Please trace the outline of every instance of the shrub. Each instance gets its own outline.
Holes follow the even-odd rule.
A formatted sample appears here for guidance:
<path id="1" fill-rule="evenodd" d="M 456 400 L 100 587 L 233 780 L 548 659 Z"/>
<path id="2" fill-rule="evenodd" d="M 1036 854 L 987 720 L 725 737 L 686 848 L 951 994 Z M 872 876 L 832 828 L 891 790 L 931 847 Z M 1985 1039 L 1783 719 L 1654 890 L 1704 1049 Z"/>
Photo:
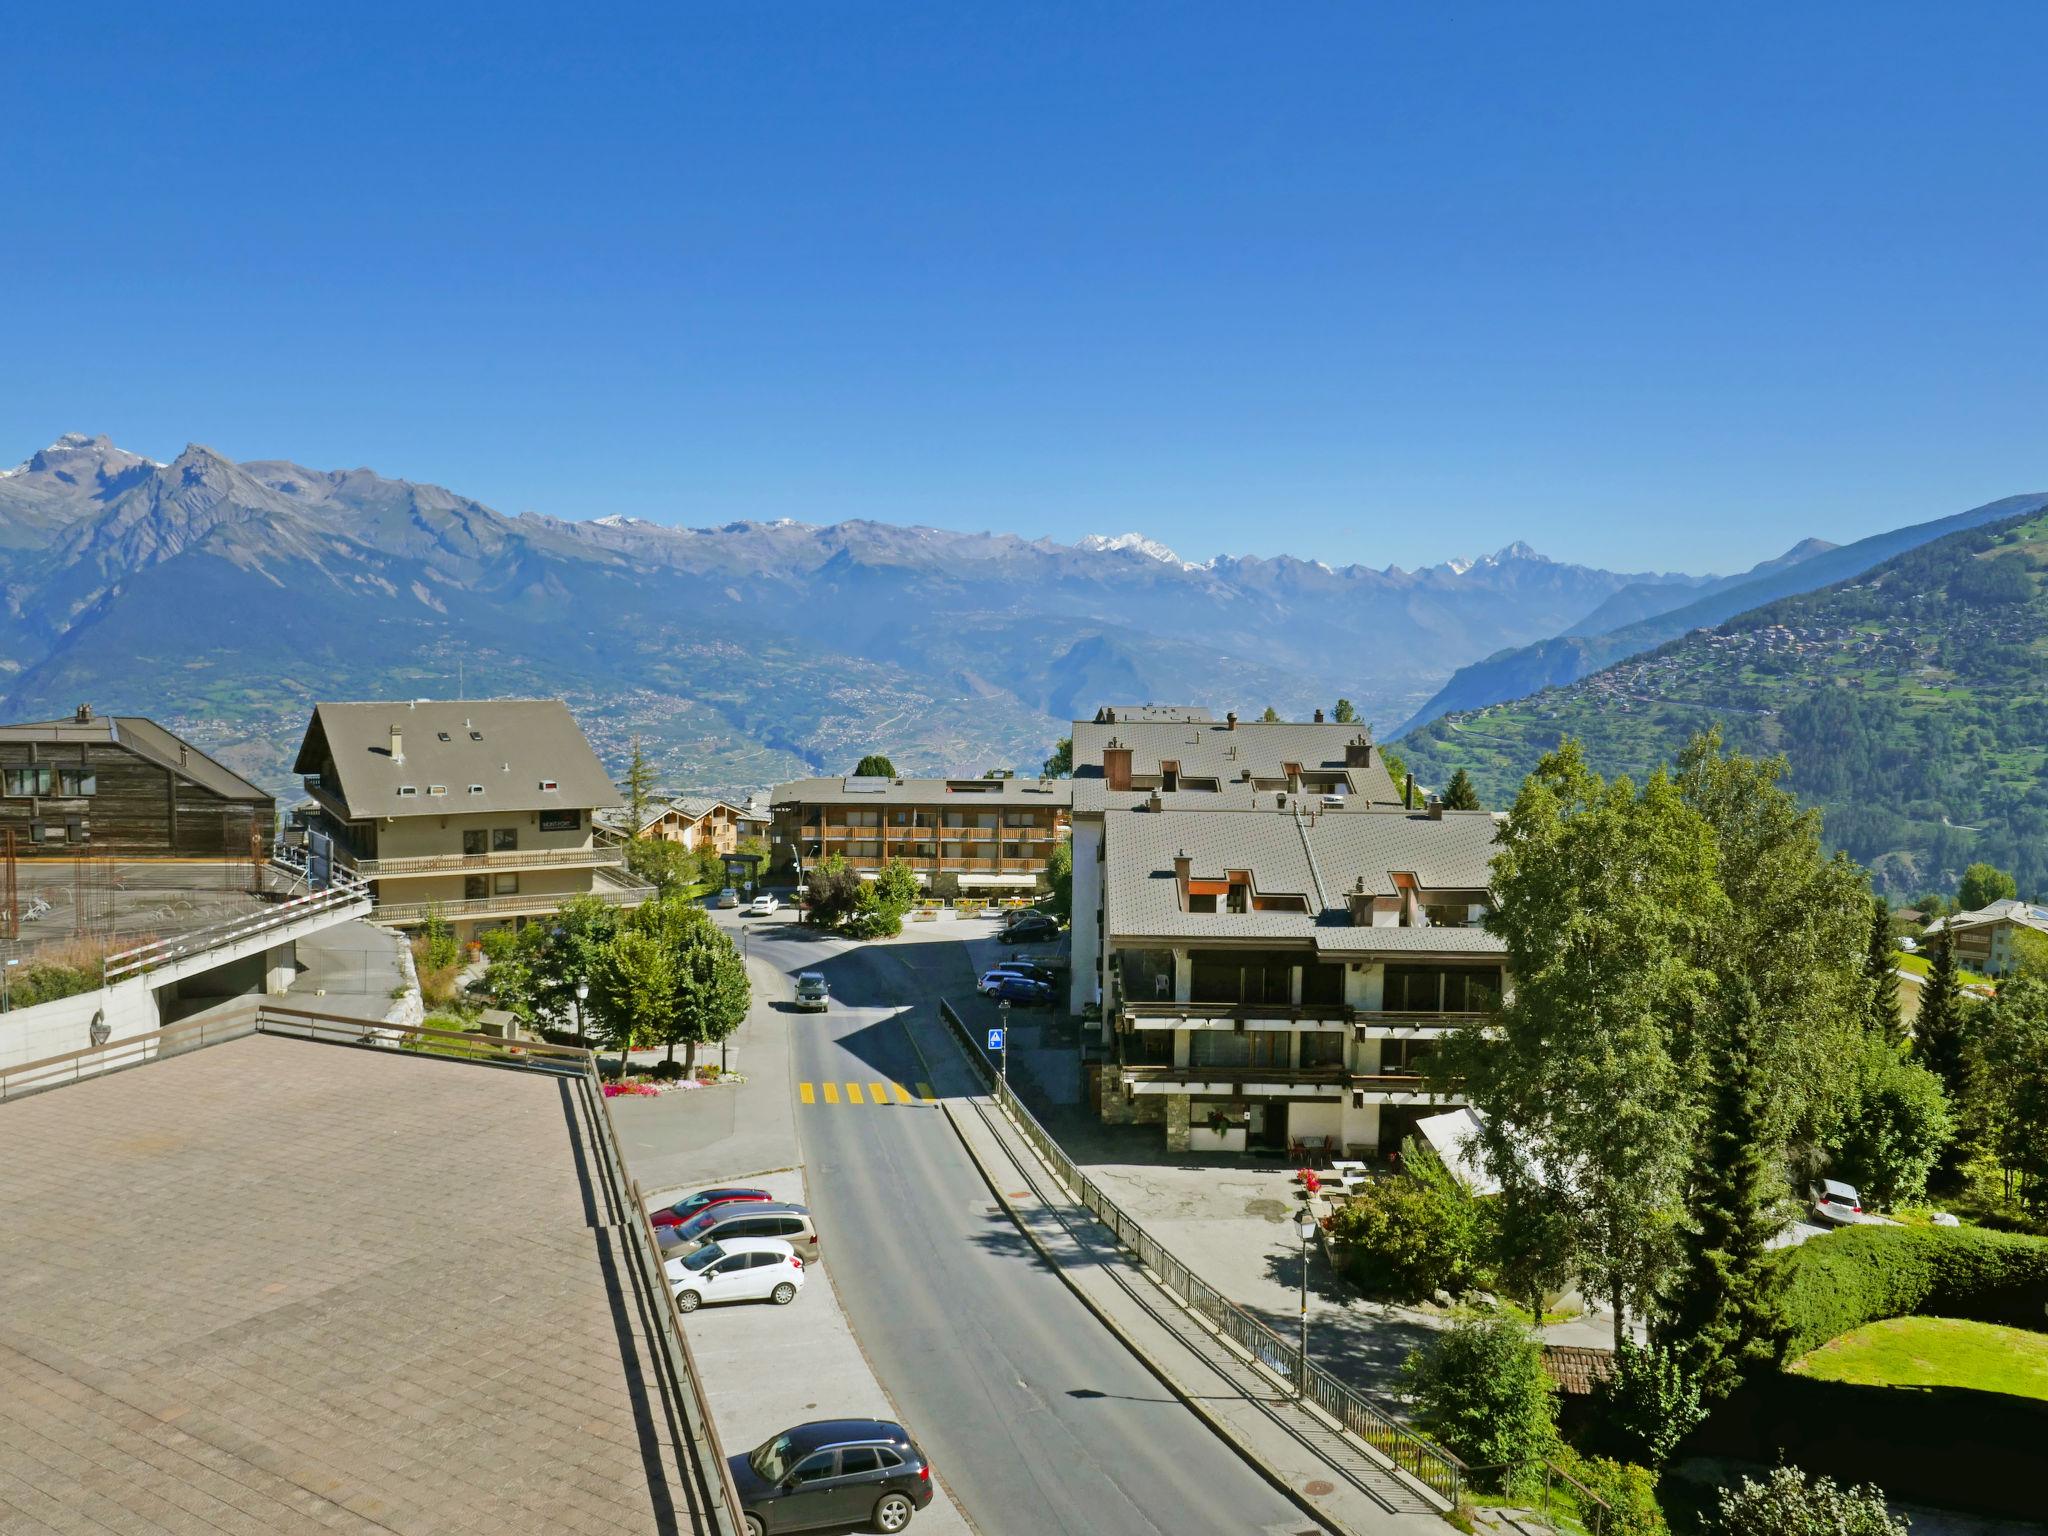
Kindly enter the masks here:
<path id="1" fill-rule="evenodd" d="M 1843 1490 L 1826 1477 L 1810 1482 L 1799 1468 L 1780 1466 L 1762 1482 L 1745 1477 L 1737 1487 L 1720 1489 L 1718 1519 L 1713 1528 L 1727 1536 L 1907 1536 L 1908 1523 L 1891 1515 L 1880 1492 L 1874 1486 Z"/>
<path id="2" fill-rule="evenodd" d="M 94 991 L 103 984 L 100 967 L 75 966 L 46 961 L 33 961 L 16 968 L 10 973 L 8 984 L 9 1007 L 18 1009 Z"/>
<path id="3" fill-rule="evenodd" d="M 456 966 L 461 960 L 461 950 L 452 927 L 438 912 L 430 908 L 420 931 L 417 952 L 418 959 L 425 968 L 437 970 Z"/>
<path id="4" fill-rule="evenodd" d="M 1458 1322 L 1408 1359 L 1404 1374 L 1422 1423 L 1473 1468 L 1521 1467 L 1550 1453 L 1556 1445 L 1553 1386 L 1543 1365 L 1540 1338 L 1531 1330 L 1512 1320 L 1498 1318 Z"/>
<path id="5" fill-rule="evenodd" d="M 1609 1513 L 1604 1524 L 1597 1527 L 1606 1536 L 1665 1536 L 1669 1529 L 1656 1496 L 1656 1475 L 1647 1467 L 1603 1457 L 1583 1457 L 1569 1446 L 1561 1446 L 1555 1458 L 1558 1465 L 1606 1505 Z"/>
<path id="6" fill-rule="evenodd" d="M 1969 1228 L 1860 1226 L 1814 1238 L 1771 1259 L 1782 1289 L 1786 1334 L 1780 1346 L 1780 1359 L 1795 1357 L 1868 1322 L 1904 1315 L 1939 1315 L 2034 1326 L 2048 1297 L 2048 1239 Z"/>
<path id="7" fill-rule="evenodd" d="M 657 1081 L 667 1081 L 679 1079 L 685 1075 L 685 1068 L 682 1063 L 672 1060 L 664 1060 L 654 1065 L 647 1075 Z"/>
<path id="8" fill-rule="evenodd" d="M 1873 1039 L 1865 1048 L 1865 1058 L 1859 1065 L 1858 1102 L 1833 1148 L 1842 1178 L 1855 1184 L 1865 1199 L 1881 1209 L 1918 1201 L 1925 1196 L 1927 1180 L 1954 1134 L 1954 1122 L 1941 1078 L 1920 1062 L 1904 1058 L 1885 1041 Z"/>
<path id="9" fill-rule="evenodd" d="M 1439 1290 L 1459 1292 L 1474 1284 L 1478 1265 L 1479 1233 L 1476 1212 L 1470 1199 L 1403 1175 L 1369 1182 L 1333 1219 L 1332 1232 L 1345 1243 L 1345 1273 L 1368 1294 L 1406 1299 L 1424 1298 Z"/>
<path id="10" fill-rule="evenodd" d="M 1616 1339 L 1615 1371 L 1596 1385 L 1595 1396 L 1605 1434 L 1630 1456 L 1660 1467 L 1707 1414 L 1699 1375 L 1688 1370 L 1676 1351 L 1642 1347 L 1624 1335 Z"/>

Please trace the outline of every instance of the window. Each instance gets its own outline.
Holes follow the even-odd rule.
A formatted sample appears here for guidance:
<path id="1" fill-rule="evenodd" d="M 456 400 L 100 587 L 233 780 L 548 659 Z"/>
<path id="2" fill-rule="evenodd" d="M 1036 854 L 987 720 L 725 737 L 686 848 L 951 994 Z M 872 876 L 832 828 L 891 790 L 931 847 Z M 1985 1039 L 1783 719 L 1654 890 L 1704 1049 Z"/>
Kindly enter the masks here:
<path id="1" fill-rule="evenodd" d="M 35 822 L 34 826 L 37 830 L 37 841 L 54 844 L 60 844 L 67 841 L 67 830 L 65 826 L 54 822 Z"/>
<path id="2" fill-rule="evenodd" d="M 1300 1065 L 1304 1070 L 1343 1065 L 1345 1060 L 1345 1034 L 1340 1031 L 1303 1032 L 1300 1036 Z"/>
<path id="3" fill-rule="evenodd" d="M 882 1467 L 892 1469 L 903 1465 L 902 1459 L 892 1451 L 880 1447 L 877 1451 Z"/>
<path id="4" fill-rule="evenodd" d="M 796 1482 L 803 1483 L 825 1480 L 834 1477 L 837 1453 L 830 1451 L 823 1451 L 806 1458 L 796 1466 L 791 1475 Z"/>
<path id="5" fill-rule="evenodd" d="M 803 1234 L 803 1221 L 796 1217 L 782 1217 L 775 1221 L 773 1235 L 784 1238 L 799 1237 Z"/>
<path id="6" fill-rule="evenodd" d="M 513 852 L 518 850 L 518 832 L 516 828 L 497 828 L 492 830 L 492 852 Z"/>
<path id="7" fill-rule="evenodd" d="M 451 738 L 450 733 L 446 731 L 438 731 L 437 736 L 439 741 L 445 743 L 450 742 Z"/>
<path id="8" fill-rule="evenodd" d="M 486 829 L 477 828 L 463 830 L 463 854 L 471 856 L 484 855 L 488 850 L 488 833 Z"/>
<path id="9" fill-rule="evenodd" d="M 417 787 L 410 785 L 400 785 L 397 790 L 398 797 L 415 797 L 417 794 Z"/>
<path id="10" fill-rule="evenodd" d="M 519 890 L 519 875 L 509 873 L 502 873 L 494 876 L 494 893 L 498 895 L 516 895 Z"/>
<path id="11" fill-rule="evenodd" d="M 473 796 L 482 795 L 485 791 L 485 787 L 481 784 L 472 784 L 468 786 L 468 793 Z"/>
<path id="12" fill-rule="evenodd" d="M 96 775 L 93 770 L 84 768 L 60 768 L 58 772 L 59 794 L 69 797 L 93 796 L 96 792 Z"/>
<path id="13" fill-rule="evenodd" d="M 1383 1009 L 1398 1012 L 1489 1012 L 1499 1006 L 1502 980 L 1500 969 L 1492 967 L 1389 966 L 1386 970 Z"/>
<path id="14" fill-rule="evenodd" d="M 541 779 L 538 784 L 541 792 L 558 792 L 558 781 L 551 779 Z"/>
<path id="15" fill-rule="evenodd" d="M 1258 1030 L 1239 1032 L 1220 1030 L 1201 1030 L 1192 1033 L 1190 1045 L 1190 1064 L 1207 1067 L 1285 1067 L 1289 1065 L 1291 1035 L 1288 1031 Z"/>
<path id="16" fill-rule="evenodd" d="M 844 1449 L 840 1454 L 840 1476 L 875 1473 L 881 1469 L 881 1461 L 878 1451 L 870 1446 Z"/>
<path id="17" fill-rule="evenodd" d="M 464 900 L 478 900 L 488 898 L 489 877 L 482 875 L 465 876 Z"/>
<path id="18" fill-rule="evenodd" d="M 444 784 L 434 784 L 429 786 L 429 793 L 430 797 L 445 797 L 447 793 L 447 786 Z"/>
<path id="19" fill-rule="evenodd" d="M 47 764 L 32 764 L 21 767 L 9 767 L 4 770 L 4 793 L 9 796 L 46 796 L 52 793 L 53 769 Z"/>
<path id="20" fill-rule="evenodd" d="M 1380 1071 L 1384 1075 L 1419 1075 L 1423 1063 L 1435 1050 L 1435 1041 L 1406 1039 L 1381 1041 Z"/>
<path id="21" fill-rule="evenodd" d="M 484 739 L 483 733 L 472 728 L 468 733 L 470 739 L 476 742 L 480 742 Z"/>

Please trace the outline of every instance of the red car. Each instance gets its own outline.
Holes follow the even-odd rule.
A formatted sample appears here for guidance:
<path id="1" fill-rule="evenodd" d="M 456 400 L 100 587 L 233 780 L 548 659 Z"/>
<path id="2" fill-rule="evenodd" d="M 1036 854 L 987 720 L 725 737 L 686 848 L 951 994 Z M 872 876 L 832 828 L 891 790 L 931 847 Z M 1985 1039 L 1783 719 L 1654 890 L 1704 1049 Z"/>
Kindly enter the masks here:
<path id="1" fill-rule="evenodd" d="M 649 1216 L 654 1227 L 679 1226 L 714 1207 L 736 1202 L 767 1201 L 773 1197 L 765 1189 L 741 1187 L 723 1187 L 703 1190 L 689 1196 L 670 1207 L 654 1210 Z"/>

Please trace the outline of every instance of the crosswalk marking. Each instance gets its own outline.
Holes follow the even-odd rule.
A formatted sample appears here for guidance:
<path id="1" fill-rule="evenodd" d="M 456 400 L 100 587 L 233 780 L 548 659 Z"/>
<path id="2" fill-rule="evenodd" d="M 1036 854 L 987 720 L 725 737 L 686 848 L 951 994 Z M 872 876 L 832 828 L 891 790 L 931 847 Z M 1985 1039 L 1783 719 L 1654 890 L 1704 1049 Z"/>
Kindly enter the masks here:
<path id="1" fill-rule="evenodd" d="M 903 1083 L 892 1080 L 875 1080 L 864 1082 L 801 1082 L 797 1085 L 799 1101 L 805 1105 L 838 1105 L 842 1103 L 853 1106 L 893 1108 L 898 1106 L 931 1107 L 936 1102 L 936 1095 L 930 1083 L 917 1082 L 915 1093 Z"/>

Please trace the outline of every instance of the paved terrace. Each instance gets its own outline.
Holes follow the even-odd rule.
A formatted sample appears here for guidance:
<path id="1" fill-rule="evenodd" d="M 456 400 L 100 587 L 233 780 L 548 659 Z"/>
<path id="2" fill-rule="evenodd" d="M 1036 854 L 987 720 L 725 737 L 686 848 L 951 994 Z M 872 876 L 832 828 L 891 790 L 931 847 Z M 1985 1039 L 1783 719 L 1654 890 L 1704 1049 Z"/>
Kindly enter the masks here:
<path id="1" fill-rule="evenodd" d="M 0 1532 L 267 1533 L 647 1532 L 700 1530 L 701 1491 L 679 1456 L 677 1414 L 596 1162 L 593 1133 L 572 1083 L 544 1074 L 257 1034 L 0 1105 Z"/>

